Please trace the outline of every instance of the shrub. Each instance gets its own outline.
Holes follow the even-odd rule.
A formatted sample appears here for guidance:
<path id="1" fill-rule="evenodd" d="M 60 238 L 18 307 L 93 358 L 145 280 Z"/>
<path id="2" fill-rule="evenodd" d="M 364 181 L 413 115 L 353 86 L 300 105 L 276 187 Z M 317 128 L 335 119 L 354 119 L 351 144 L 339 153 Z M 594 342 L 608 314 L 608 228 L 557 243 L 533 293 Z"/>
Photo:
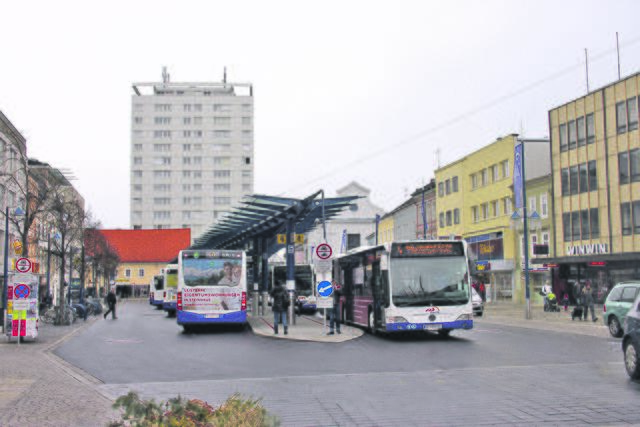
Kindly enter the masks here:
<path id="1" fill-rule="evenodd" d="M 162 426 L 179 427 L 207 427 L 211 426 L 222 427 L 271 427 L 280 425 L 277 418 L 269 414 L 259 400 L 246 399 L 237 394 L 230 396 L 223 404 L 216 408 L 201 400 L 197 399 L 186 400 L 179 396 L 157 404 L 154 400 L 141 400 L 136 392 L 130 392 L 126 395 L 121 396 L 113 403 L 113 408 L 123 410 L 120 421 L 114 421 L 107 426 L 112 427 L 158 427 Z"/>

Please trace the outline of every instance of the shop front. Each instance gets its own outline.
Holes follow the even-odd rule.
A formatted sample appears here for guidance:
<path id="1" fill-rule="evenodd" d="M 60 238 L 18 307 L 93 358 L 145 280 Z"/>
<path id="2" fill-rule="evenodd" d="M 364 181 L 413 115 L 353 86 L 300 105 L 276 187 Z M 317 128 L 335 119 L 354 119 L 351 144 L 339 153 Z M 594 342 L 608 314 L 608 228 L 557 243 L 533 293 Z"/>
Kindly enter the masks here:
<path id="1" fill-rule="evenodd" d="M 476 264 L 476 273 L 472 280 L 484 284 L 487 291 L 487 300 L 504 299 L 511 299 L 513 296 L 513 279 L 514 263 L 512 259 L 505 259 L 504 254 L 504 241 L 502 232 L 496 232 L 465 238 L 468 244 L 470 261 Z"/>
<path id="2" fill-rule="evenodd" d="M 596 303 L 603 303 L 612 287 L 623 281 L 640 280 L 640 252 L 633 253 L 613 254 L 607 254 L 607 244 L 595 245 L 569 246 L 568 251 L 571 255 L 553 258 L 538 258 L 533 260 L 534 264 L 542 265 L 546 264 L 554 266 L 552 275 L 553 279 L 552 284 L 554 292 L 561 297 L 567 292 L 571 303 L 575 304 L 580 291 L 586 282 L 590 281 L 593 290 Z"/>

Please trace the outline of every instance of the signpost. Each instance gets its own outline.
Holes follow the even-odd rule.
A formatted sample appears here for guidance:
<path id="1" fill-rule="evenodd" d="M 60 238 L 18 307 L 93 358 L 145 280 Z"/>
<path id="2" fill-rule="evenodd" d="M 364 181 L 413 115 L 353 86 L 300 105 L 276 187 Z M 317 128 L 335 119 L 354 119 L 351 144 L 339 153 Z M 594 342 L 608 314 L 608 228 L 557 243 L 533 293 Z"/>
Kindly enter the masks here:
<path id="1" fill-rule="evenodd" d="M 325 280 L 317 283 L 317 290 L 319 297 L 317 303 L 317 308 L 323 308 L 323 330 L 326 334 L 326 309 L 328 308 L 333 309 L 333 298 L 331 298 L 333 291 L 333 284 L 329 281 Z"/>
<path id="2" fill-rule="evenodd" d="M 27 258 L 20 258 L 16 260 L 16 262 L 15 267 L 18 272 L 23 273 L 27 273 L 31 270 L 32 266 L 32 265 L 31 261 Z"/>
<path id="3" fill-rule="evenodd" d="M 329 259 L 332 255 L 332 251 L 333 253 L 331 246 L 326 243 L 320 243 L 316 248 L 316 254 L 320 259 L 324 260 Z"/>

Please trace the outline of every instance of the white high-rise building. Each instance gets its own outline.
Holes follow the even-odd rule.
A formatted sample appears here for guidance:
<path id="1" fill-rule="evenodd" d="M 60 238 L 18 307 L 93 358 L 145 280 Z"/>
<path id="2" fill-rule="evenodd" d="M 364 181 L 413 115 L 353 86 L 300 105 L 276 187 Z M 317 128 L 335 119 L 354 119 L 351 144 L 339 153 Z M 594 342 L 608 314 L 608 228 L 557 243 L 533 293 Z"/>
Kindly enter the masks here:
<path id="1" fill-rule="evenodd" d="M 254 160 L 253 91 L 250 83 L 227 83 L 226 74 L 221 82 L 209 83 L 171 82 L 165 68 L 162 83 L 133 83 L 132 107 L 130 222 L 133 229 L 164 228 L 190 228 L 193 240 L 205 232 L 212 223 L 226 213 L 244 196 L 253 192 L 254 182 Z"/>

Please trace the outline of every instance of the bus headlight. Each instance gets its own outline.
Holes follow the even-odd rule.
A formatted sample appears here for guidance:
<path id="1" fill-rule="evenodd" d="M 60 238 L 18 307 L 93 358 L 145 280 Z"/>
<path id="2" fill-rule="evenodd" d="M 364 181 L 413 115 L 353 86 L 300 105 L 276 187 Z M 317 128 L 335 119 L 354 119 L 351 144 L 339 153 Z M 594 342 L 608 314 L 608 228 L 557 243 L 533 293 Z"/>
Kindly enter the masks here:
<path id="1" fill-rule="evenodd" d="M 455 320 L 472 320 L 472 314 L 462 314 Z"/>

